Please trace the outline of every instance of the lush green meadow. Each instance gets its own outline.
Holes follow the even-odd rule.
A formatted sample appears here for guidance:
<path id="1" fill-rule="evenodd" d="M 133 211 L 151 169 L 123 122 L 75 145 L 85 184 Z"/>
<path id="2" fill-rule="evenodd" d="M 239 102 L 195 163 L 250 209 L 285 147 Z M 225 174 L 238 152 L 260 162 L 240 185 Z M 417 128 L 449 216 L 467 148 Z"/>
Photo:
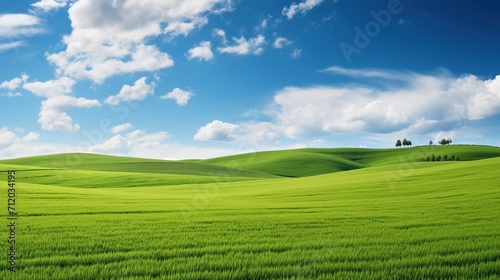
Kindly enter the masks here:
<path id="1" fill-rule="evenodd" d="M 175 162 L 78 154 L 49 156 L 0 161 L 0 170 L 16 169 L 18 218 L 16 237 L 18 269 L 14 274 L 8 270 L 6 252 L 1 262 L 0 279 L 336 279 L 500 279 L 500 148 L 476 146 L 447 146 L 394 149 L 305 149 L 248 154 L 208 160 L 192 160 Z M 3 171 L 0 178 L 3 209 L 1 216 L 7 226 L 7 174 Z M 420 162 L 419 158 L 431 155 L 460 155 L 461 161 L 433 162 Z M 8 253 L 7 239 L 2 237 L 1 249 Z M 1 235 L 8 236 L 8 228 L 4 226 Z"/>

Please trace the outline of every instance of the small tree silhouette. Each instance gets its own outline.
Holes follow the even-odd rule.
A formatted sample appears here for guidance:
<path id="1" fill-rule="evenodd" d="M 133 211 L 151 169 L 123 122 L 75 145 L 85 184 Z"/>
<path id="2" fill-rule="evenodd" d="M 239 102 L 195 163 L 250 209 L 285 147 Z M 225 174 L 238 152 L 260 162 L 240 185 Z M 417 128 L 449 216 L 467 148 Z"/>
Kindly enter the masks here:
<path id="1" fill-rule="evenodd" d="M 403 146 L 408 146 L 408 141 L 405 137 L 402 143 Z"/>
<path id="2" fill-rule="evenodd" d="M 398 139 L 395 146 L 397 147 L 401 147 L 402 145 L 401 140 Z"/>

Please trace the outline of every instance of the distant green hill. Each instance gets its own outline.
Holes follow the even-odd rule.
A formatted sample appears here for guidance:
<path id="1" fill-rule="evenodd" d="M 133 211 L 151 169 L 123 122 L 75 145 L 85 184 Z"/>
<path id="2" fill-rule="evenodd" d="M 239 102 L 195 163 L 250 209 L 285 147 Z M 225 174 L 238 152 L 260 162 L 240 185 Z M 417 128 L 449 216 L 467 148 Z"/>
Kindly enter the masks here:
<path id="1" fill-rule="evenodd" d="M 30 157 L 7 160 L 0 160 L 0 164 L 15 165 L 24 170 L 36 168 L 111 172 L 182 175 L 195 176 L 225 176 L 247 178 L 305 177 L 364 168 L 415 162 L 432 155 L 450 157 L 454 155 L 462 161 L 469 161 L 496 157 L 500 157 L 500 148 L 489 146 L 461 145 L 451 145 L 449 146 L 424 146 L 404 148 L 378 149 L 350 148 L 313 148 L 259 152 L 202 160 L 189 160 L 173 161 L 137 158 L 78 153 L 74 154 L 64 154 Z"/>
<path id="2" fill-rule="evenodd" d="M 117 172 L 146 173 L 186 175 L 207 176 L 213 176 L 221 173 L 227 173 L 236 174 L 241 177 L 270 178 L 275 177 L 266 173 L 250 170 L 241 170 L 218 165 L 200 162 L 174 161 L 113 156 L 79 153 L 72 154 L 61 154 L 30 157 L 8 160 L 0 160 L 0 164 L 20 165 L 24 169 L 29 169 L 34 167 L 45 168 L 98 171 Z"/>
<path id="3" fill-rule="evenodd" d="M 500 157 L 500 147 L 464 145 L 452 145 L 450 146 L 424 146 L 404 148 L 378 149 L 348 148 L 312 148 L 289 150 L 260 152 L 216 158 L 202 161 L 206 163 L 224 165 L 228 165 L 247 170 L 253 170 L 281 176 L 292 177 L 302 177 L 356 169 L 384 165 L 418 161 L 423 157 L 431 156 L 432 154 L 451 157 L 453 155 L 459 157 L 462 161 L 483 159 L 495 157 Z"/>

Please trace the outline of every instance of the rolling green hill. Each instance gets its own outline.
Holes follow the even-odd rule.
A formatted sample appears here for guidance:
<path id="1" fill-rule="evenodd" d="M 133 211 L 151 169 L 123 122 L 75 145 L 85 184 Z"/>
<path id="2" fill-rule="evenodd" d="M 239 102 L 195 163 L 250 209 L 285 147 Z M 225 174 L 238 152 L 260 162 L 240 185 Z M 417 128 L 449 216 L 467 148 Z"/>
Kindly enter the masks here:
<path id="1" fill-rule="evenodd" d="M 320 149 L 302 149 L 279 151 L 260 152 L 210 159 L 202 161 L 211 164 L 228 165 L 247 170 L 251 170 L 270 173 L 276 175 L 288 177 L 299 177 L 310 176 L 348 170 L 392 164 L 398 164 L 418 161 L 423 157 L 431 156 L 432 154 L 445 156 L 445 154 L 449 156 L 455 155 L 462 160 L 475 160 L 496 157 L 500 157 L 500 148 L 488 146 L 474 146 L 457 145 L 453 146 L 423 146 L 406 148 L 380 149 L 342 148 Z"/>
<path id="2" fill-rule="evenodd" d="M 7 270 L 7 255 L 0 263 L 0 279 L 322 279 L 498 279 L 500 272 L 500 157 L 498 148 L 477 146 L 451 146 L 447 147 L 420 147 L 400 149 L 306 149 L 257 153 L 206 160 L 176 162 L 91 155 L 57 155 L 0 161 L 0 170 L 16 169 L 16 238 L 18 267 L 15 274 Z M 422 162 L 417 159 L 429 153 L 437 155 L 454 154 L 461 157 L 462 161 Z M 5 186 L 0 191 L 7 209 L 7 174 L 0 172 Z M 10 246 L 5 239 L 0 245 L 1 250 L 9 252 Z M 0 217 L 7 221 L 8 211 L 1 211 Z M 9 235 L 8 228 L 4 226 L 3 236 Z M 213 170 L 219 173 L 208 176 Z"/>
<path id="3" fill-rule="evenodd" d="M 406 148 L 378 149 L 344 148 L 315 148 L 259 152 L 202 160 L 171 161 L 77 153 L 73 154 L 62 154 L 32 157 L 7 160 L 0 160 L 0 164 L 18 165 L 22 168 L 36 168 L 114 172 L 147 173 L 198 176 L 216 176 L 222 174 L 226 176 L 256 178 L 293 177 L 304 177 L 385 165 L 412 163 L 433 154 L 459 157 L 461 161 L 469 161 L 496 157 L 500 157 L 500 148 L 491 146 L 454 145 L 450 146 L 423 146 Z"/>
<path id="4" fill-rule="evenodd" d="M 206 176 L 213 176 L 222 172 L 227 173 L 236 174 L 241 177 L 272 178 L 273 176 L 263 172 L 230 168 L 224 166 L 198 162 L 172 161 L 148 159 L 125 157 L 112 156 L 93 154 L 76 153 L 72 154 L 61 154 L 42 156 L 30 157 L 8 160 L 0 160 L 0 164 L 5 164 L 25 166 L 28 165 L 34 167 L 73 170 L 85 170 L 96 171 L 119 172 L 144 173 L 185 175 Z"/>

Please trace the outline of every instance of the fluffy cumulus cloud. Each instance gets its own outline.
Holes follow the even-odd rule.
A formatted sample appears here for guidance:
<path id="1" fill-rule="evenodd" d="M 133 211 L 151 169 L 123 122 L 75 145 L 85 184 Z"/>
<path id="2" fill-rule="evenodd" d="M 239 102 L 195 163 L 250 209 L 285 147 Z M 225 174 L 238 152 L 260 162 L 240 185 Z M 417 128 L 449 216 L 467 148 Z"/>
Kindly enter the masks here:
<path id="1" fill-rule="evenodd" d="M 248 40 L 244 37 L 237 38 L 233 38 L 235 44 L 222 47 L 218 48 L 219 53 L 225 53 L 241 55 L 250 55 L 248 54 L 256 55 L 260 55 L 264 50 L 263 46 L 266 43 L 264 35 L 259 35 L 255 37 Z"/>
<path id="2" fill-rule="evenodd" d="M 189 50 L 187 56 L 189 60 L 195 59 L 208 61 L 213 60 L 214 56 L 214 55 L 211 49 L 211 42 L 207 41 L 201 43 L 197 46 Z"/>
<path id="3" fill-rule="evenodd" d="M 234 134 L 239 127 L 240 126 L 233 124 L 224 122 L 217 120 L 215 120 L 210 123 L 200 128 L 197 132 L 194 137 L 195 140 L 204 141 L 234 141 Z"/>
<path id="4" fill-rule="evenodd" d="M 474 76 L 470 75 L 458 80 L 453 85 L 453 90 L 460 91 L 458 90 L 466 91 L 471 94 L 467 104 L 468 114 L 469 118 L 474 120 L 487 118 L 495 115 L 500 114 L 500 75 L 497 75 L 494 79 L 483 81 Z"/>
<path id="5" fill-rule="evenodd" d="M 105 140 L 101 143 L 93 146 L 89 148 L 89 151 L 94 152 L 103 152 L 107 153 L 114 152 L 125 152 L 137 148 L 146 148 L 151 149 L 160 148 L 161 146 L 166 144 L 165 141 L 168 137 L 167 133 L 163 131 L 158 132 L 149 134 L 142 130 L 136 130 L 125 135 L 117 134 Z"/>
<path id="6" fill-rule="evenodd" d="M 194 138 L 201 141 L 220 141 L 244 143 L 270 143 L 278 141 L 282 136 L 293 139 L 310 138 L 331 134 L 342 134 L 371 135 L 384 142 L 389 137 L 390 142 L 400 134 L 409 135 L 427 135 L 438 138 L 444 135 L 450 136 L 459 133 L 473 138 L 478 136 L 465 124 L 500 115 L 500 75 L 490 79 L 481 79 L 473 75 L 453 76 L 448 73 L 433 75 L 426 75 L 410 72 L 397 72 L 380 69 L 348 69 L 333 67 L 322 71 L 366 79 L 376 79 L 375 87 L 372 83 L 365 85 L 358 83 L 350 85 L 334 86 L 286 87 L 276 93 L 274 99 L 264 112 L 272 121 L 268 122 L 244 122 L 233 124 L 216 120 L 200 128 Z"/>
<path id="7" fill-rule="evenodd" d="M 167 143 L 168 135 L 166 132 L 162 131 L 152 133 L 148 133 L 142 130 L 137 130 L 130 133 L 124 134 L 117 134 L 105 139 L 100 143 L 88 148 L 86 151 L 107 154 L 132 156 L 146 158 L 170 159 L 203 158 L 210 158 L 238 153 L 248 152 L 253 151 L 246 146 L 241 149 L 202 148 L 186 146 L 176 143 Z M 0 146 L 0 157 L 2 155 Z"/>
<path id="8" fill-rule="evenodd" d="M 123 136 L 119 134 L 107 139 L 105 139 L 104 142 L 93 146 L 89 148 L 89 151 L 94 152 L 106 152 L 104 153 L 116 152 L 122 150 L 127 146 L 128 140 Z"/>
<path id="9" fill-rule="evenodd" d="M 53 10 L 58 10 L 66 6 L 68 1 L 66 0 L 39 0 L 41 1 L 32 4 L 30 5 L 45 12 L 47 12 Z"/>
<path id="10" fill-rule="evenodd" d="M 45 145 L 36 142 L 39 140 L 40 134 L 35 132 L 30 132 L 24 135 L 20 134 L 23 133 L 24 129 L 18 128 L 11 130 L 7 127 L 2 127 L 4 128 L 0 128 L 0 158 L 9 158 L 25 156 L 30 156 L 42 154 L 54 153 L 57 145 Z"/>
<path id="11" fill-rule="evenodd" d="M 188 1 L 179 0 L 165 1 L 146 0 L 114 1 L 89 0 L 75 2 L 69 9 L 69 16 L 73 30 L 70 34 L 64 37 L 65 50 L 47 55 L 47 59 L 56 66 L 58 73 L 77 79 L 89 79 L 97 83 L 102 83 L 108 78 L 118 74 L 142 71 L 153 71 L 173 66 L 174 62 L 169 56 L 150 41 L 160 35 L 169 36 L 186 35 L 194 29 L 207 23 L 207 15 L 211 13 L 218 13 L 230 10 L 231 0 L 210 0 Z"/>
<path id="12" fill-rule="evenodd" d="M 42 102 L 41 109 L 38 122 L 41 124 L 43 129 L 51 131 L 57 131 L 74 132 L 79 129 L 79 125 L 74 123 L 72 118 L 66 113 L 68 109 L 73 107 L 82 108 L 89 108 L 97 106 L 100 106 L 99 101 L 73 97 L 71 96 L 64 95 L 50 98 Z"/>
<path id="13" fill-rule="evenodd" d="M 22 140 L 26 142 L 32 142 L 38 140 L 39 140 L 40 134 L 38 133 L 33 132 L 29 132 L 29 133 L 24 136 L 23 136 Z"/>
<path id="14" fill-rule="evenodd" d="M 118 134 L 128 130 L 132 128 L 133 127 L 130 123 L 126 123 L 124 124 L 118 125 L 111 128 L 111 132 L 115 134 Z"/>
<path id="15" fill-rule="evenodd" d="M 36 96 L 49 98 L 71 93 L 74 85 L 75 81 L 67 77 L 62 77 L 56 80 L 51 80 L 44 82 L 37 82 L 25 83 L 23 86 L 24 89 L 30 91 Z"/>
<path id="16" fill-rule="evenodd" d="M 141 101 L 145 99 L 149 95 L 154 94 L 153 85 L 146 82 L 146 77 L 142 77 L 135 82 L 133 86 L 128 85 L 124 85 L 118 94 L 113 96 L 109 96 L 104 102 L 111 105 L 117 105 L 122 102 L 133 101 Z"/>
<path id="17" fill-rule="evenodd" d="M 161 96 L 162 99 L 171 99 L 175 100 L 177 104 L 181 106 L 185 106 L 188 102 L 190 98 L 195 95 L 193 93 L 189 91 L 185 91 L 179 88 L 175 88 L 175 89 L 165 95 Z"/>
<path id="18" fill-rule="evenodd" d="M 30 77 L 25 74 L 22 74 L 21 77 L 16 77 L 9 81 L 5 81 L 0 84 L 0 89 L 4 89 L 11 90 L 9 91 L 15 90 L 20 87 L 24 82 L 25 84 L 28 78 Z"/>
<path id="19" fill-rule="evenodd" d="M 295 15 L 299 13 L 304 14 L 306 13 L 323 2 L 323 0 L 306 0 L 298 4 L 297 5 L 294 1 L 289 7 L 284 7 L 282 11 L 282 15 L 285 15 L 289 20 L 293 19 Z"/>
<path id="20" fill-rule="evenodd" d="M 386 85 L 378 88 L 363 85 L 337 87 L 333 86 L 318 86 L 302 88 L 294 87 L 287 87 L 278 92 L 275 96 L 270 115 L 275 119 L 275 123 L 281 133 L 290 138 L 294 138 L 340 132 L 392 133 L 404 130 L 408 130 L 420 133 L 428 133 L 440 128 L 451 130 L 460 125 L 465 120 L 478 120 L 500 114 L 500 76 L 487 80 L 482 80 L 472 75 L 466 75 L 459 77 L 454 77 L 447 75 L 424 75 L 413 73 L 399 73 L 397 81 L 383 80 Z M 334 72 L 338 74 L 343 72 L 349 75 L 358 75 L 363 78 L 370 77 L 381 78 L 390 77 L 390 73 L 383 70 L 352 70 L 336 68 Z"/>
<path id="21" fill-rule="evenodd" d="M 18 139 L 18 138 L 15 133 L 7 129 L 9 128 L 6 127 L 2 127 L 4 128 L 0 129 L 0 146 L 8 145 L 13 143 L 17 141 Z"/>
<path id="22" fill-rule="evenodd" d="M 279 136 L 279 133 L 273 123 L 267 122 L 258 122 L 250 121 L 237 124 L 228 123 L 217 120 L 215 120 L 200 128 L 194 137 L 195 140 L 202 141 L 210 141 L 233 142 L 248 145 L 258 145 L 272 142 L 277 140 Z"/>

